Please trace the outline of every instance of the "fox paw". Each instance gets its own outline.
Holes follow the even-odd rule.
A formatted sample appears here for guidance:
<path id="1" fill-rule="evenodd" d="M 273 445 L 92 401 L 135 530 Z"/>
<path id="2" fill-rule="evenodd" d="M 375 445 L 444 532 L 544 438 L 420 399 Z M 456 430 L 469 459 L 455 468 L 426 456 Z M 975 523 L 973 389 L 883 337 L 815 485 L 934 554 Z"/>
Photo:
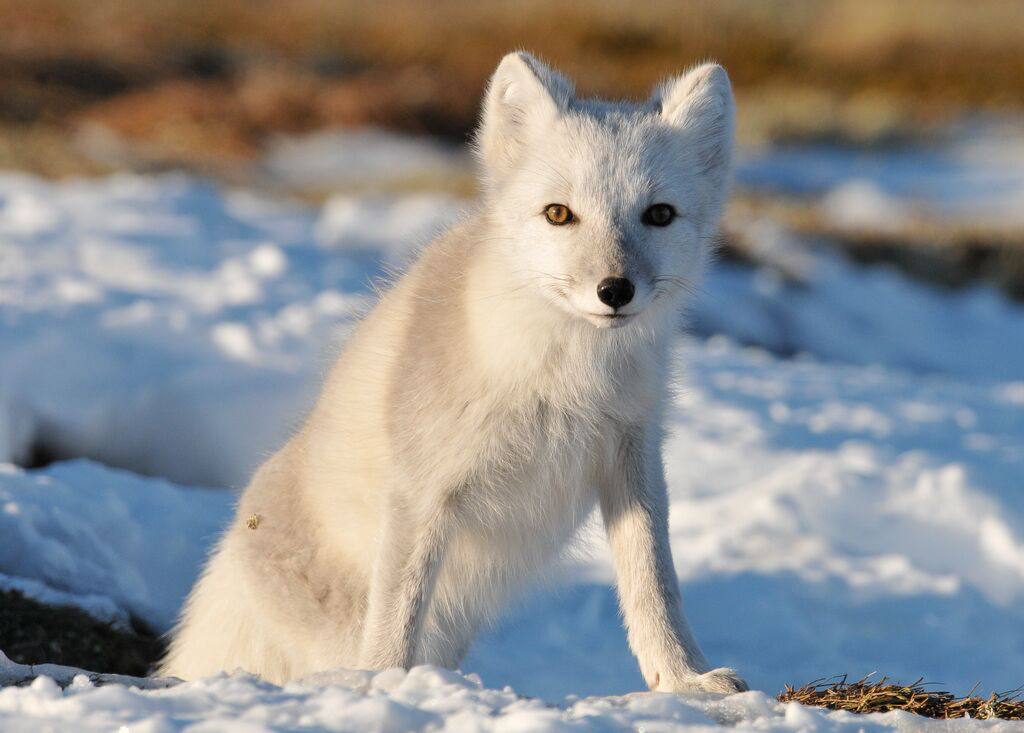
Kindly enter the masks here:
<path id="1" fill-rule="evenodd" d="M 670 681 L 658 679 L 651 689 L 655 691 L 678 693 L 695 693 L 704 692 L 711 693 L 730 694 L 750 690 L 747 684 L 732 668 L 718 668 L 702 674 L 690 676 Z"/>

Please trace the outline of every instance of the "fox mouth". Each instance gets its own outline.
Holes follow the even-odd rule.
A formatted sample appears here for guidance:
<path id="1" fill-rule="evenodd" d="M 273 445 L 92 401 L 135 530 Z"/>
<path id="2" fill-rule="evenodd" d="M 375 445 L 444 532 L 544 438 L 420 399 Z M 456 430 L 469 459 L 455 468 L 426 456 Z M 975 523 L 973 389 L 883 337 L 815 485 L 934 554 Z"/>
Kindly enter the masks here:
<path id="1" fill-rule="evenodd" d="M 585 312 L 583 314 L 590 322 L 599 327 L 606 328 L 617 328 L 625 325 L 635 318 L 639 314 L 633 313 L 606 313 L 602 314 Z"/>
<path id="2" fill-rule="evenodd" d="M 560 289 L 557 293 L 559 303 L 564 309 L 578 318 L 582 318 L 598 328 L 617 328 L 625 326 L 638 318 L 647 308 L 641 308 L 632 312 L 620 312 L 622 311 L 600 313 L 590 310 L 582 304 L 575 304 L 571 292 L 567 289 Z"/>

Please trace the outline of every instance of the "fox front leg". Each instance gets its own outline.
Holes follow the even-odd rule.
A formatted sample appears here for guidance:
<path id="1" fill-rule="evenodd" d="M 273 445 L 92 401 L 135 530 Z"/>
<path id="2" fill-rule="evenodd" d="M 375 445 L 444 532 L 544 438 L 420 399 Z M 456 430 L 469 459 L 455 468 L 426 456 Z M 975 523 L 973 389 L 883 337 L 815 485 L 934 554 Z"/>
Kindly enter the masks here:
<path id="1" fill-rule="evenodd" d="M 629 643 L 649 687 L 653 691 L 678 692 L 706 691 L 730 693 L 749 689 L 733 669 L 722 668 L 711 670 L 685 619 L 669 541 L 667 492 L 657 444 L 643 429 L 633 429 L 622 438 L 618 455 L 601 488 L 601 508 L 613 556 L 620 601 L 625 619 Z"/>
<path id="2" fill-rule="evenodd" d="M 443 501 L 439 506 L 414 506 L 395 495 L 390 501 L 384 524 L 382 542 L 371 578 L 368 607 L 359 664 L 366 669 L 409 668 L 414 663 L 427 611 L 444 554 L 450 524 L 449 509 Z"/>

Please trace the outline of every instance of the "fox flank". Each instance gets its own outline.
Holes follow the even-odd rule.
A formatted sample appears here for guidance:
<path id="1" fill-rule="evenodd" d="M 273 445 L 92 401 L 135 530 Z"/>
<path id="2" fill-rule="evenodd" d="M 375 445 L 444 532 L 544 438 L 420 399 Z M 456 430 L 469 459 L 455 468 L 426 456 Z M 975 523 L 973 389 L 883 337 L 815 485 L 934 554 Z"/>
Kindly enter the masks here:
<path id="1" fill-rule="evenodd" d="M 258 470 L 241 498 L 236 515 L 188 600 L 160 673 L 190 679 L 238 667 L 277 683 L 336 666 L 381 669 L 426 663 L 455 668 L 481 626 L 501 611 L 510 596 L 553 565 L 587 516 L 598 507 L 609 537 L 629 643 L 651 690 L 733 692 L 747 687 L 733 670 L 710 668 L 685 619 L 668 538 L 668 500 L 661 459 L 662 419 L 670 372 L 668 349 L 686 298 L 700 279 L 729 187 L 735 106 L 724 69 L 707 63 L 661 85 L 643 105 L 578 99 L 571 82 L 521 51 L 504 57 L 488 85 L 475 144 L 483 184 L 479 206 L 429 246 L 356 329 L 325 383 L 319 400 L 299 432 Z"/>

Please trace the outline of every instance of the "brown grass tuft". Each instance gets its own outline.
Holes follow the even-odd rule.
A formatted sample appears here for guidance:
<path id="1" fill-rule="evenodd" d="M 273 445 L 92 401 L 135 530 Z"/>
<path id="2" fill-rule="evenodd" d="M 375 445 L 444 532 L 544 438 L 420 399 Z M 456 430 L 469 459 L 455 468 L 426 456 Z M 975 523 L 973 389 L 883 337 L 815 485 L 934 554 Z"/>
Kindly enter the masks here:
<path id="1" fill-rule="evenodd" d="M 909 685 L 892 684 L 885 676 L 876 682 L 869 682 L 871 675 L 852 683 L 844 676 L 817 680 L 795 689 L 789 685 L 777 698 L 781 702 L 795 701 L 805 705 L 860 713 L 887 712 L 893 710 L 903 710 L 929 718 L 946 719 L 958 718 L 1024 720 L 1024 687 L 1005 693 L 993 693 L 987 698 L 974 696 L 973 691 L 960 699 L 950 692 L 925 689 L 925 683 L 920 679 Z"/>

